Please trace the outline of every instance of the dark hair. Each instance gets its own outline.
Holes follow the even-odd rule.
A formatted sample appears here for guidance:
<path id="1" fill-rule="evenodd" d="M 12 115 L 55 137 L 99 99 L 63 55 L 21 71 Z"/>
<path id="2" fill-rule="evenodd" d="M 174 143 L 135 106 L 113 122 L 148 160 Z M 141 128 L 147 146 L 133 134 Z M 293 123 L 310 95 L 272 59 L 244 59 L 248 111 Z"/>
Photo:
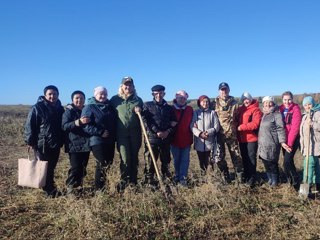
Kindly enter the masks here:
<path id="1" fill-rule="evenodd" d="M 59 94 L 58 88 L 56 86 L 52 85 L 49 85 L 45 87 L 44 90 L 44 95 L 46 95 L 46 92 L 49 90 L 53 90 L 57 92 Z"/>
<path id="2" fill-rule="evenodd" d="M 293 95 L 291 91 L 287 91 L 282 94 L 282 98 L 287 95 L 288 95 L 292 98 L 290 99 L 293 99 Z"/>
<path id="3" fill-rule="evenodd" d="M 71 100 L 73 100 L 74 95 L 79 94 L 83 95 L 85 99 L 85 95 L 82 91 L 78 90 L 77 90 L 75 91 L 71 94 Z"/>

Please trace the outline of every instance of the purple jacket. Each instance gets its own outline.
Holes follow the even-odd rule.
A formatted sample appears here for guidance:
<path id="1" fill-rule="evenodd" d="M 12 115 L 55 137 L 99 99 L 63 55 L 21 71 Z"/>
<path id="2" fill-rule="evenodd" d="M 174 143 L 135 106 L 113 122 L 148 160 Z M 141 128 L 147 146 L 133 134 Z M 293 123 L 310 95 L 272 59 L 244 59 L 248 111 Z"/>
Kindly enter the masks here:
<path id="1" fill-rule="evenodd" d="M 291 147 L 292 147 L 299 133 L 301 120 L 302 120 L 301 112 L 300 108 L 298 104 L 292 103 L 289 107 L 288 111 L 285 118 L 284 117 L 284 122 L 286 131 L 287 139 L 287 145 Z M 285 109 L 284 105 L 281 105 L 280 107 L 280 111 L 282 114 L 282 116 Z"/>

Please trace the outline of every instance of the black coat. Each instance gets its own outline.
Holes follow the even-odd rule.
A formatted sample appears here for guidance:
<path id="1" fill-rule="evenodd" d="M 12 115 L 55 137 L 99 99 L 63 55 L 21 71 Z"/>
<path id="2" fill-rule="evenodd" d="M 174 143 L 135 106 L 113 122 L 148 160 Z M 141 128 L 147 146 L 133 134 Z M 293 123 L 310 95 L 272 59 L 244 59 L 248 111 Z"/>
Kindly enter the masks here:
<path id="1" fill-rule="evenodd" d="M 65 152 L 75 153 L 76 152 L 88 152 L 90 151 L 89 140 L 89 134 L 85 133 L 83 129 L 84 125 L 80 125 L 78 126 L 76 125 L 76 121 L 80 119 L 81 115 L 81 110 L 77 108 L 74 105 L 70 104 L 72 105 L 67 105 L 66 110 L 64 113 L 62 117 L 62 128 L 65 132 Z"/>
<path id="2" fill-rule="evenodd" d="M 25 140 L 26 144 L 31 146 L 44 152 L 46 148 L 50 148 L 54 149 L 61 148 L 64 142 L 64 134 L 61 128 L 62 116 L 64 112 L 64 108 L 61 106 L 61 102 L 58 100 L 55 106 L 53 106 L 42 96 L 40 96 L 37 103 L 32 107 L 28 115 L 27 120 L 25 126 Z"/>
<path id="3" fill-rule="evenodd" d="M 173 137 L 174 131 L 174 127 L 171 125 L 175 122 L 177 122 L 175 114 L 172 106 L 168 105 L 164 99 L 160 105 L 154 100 L 144 104 L 142 113 L 144 125 L 145 125 L 148 137 L 151 144 L 171 143 Z M 169 135 L 166 139 L 162 139 L 157 136 L 157 132 L 161 131 L 169 131 Z"/>
<path id="4" fill-rule="evenodd" d="M 111 144 L 115 143 L 116 137 L 116 130 L 117 114 L 115 108 L 111 105 L 109 99 L 104 103 L 100 103 L 95 101 L 94 97 L 88 100 L 88 104 L 83 108 L 81 116 L 85 116 L 90 118 L 90 123 L 84 126 L 84 131 L 90 135 L 90 146 L 99 145 L 105 143 Z M 109 136 L 106 138 L 101 137 L 101 136 L 105 130 L 108 130 Z"/>

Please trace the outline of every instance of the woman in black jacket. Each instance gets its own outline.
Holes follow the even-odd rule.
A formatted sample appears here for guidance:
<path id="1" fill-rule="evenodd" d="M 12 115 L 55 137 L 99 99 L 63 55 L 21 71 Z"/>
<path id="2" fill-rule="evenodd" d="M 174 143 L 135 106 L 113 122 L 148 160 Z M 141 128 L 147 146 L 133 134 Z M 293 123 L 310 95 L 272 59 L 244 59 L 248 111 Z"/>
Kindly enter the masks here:
<path id="1" fill-rule="evenodd" d="M 44 88 L 44 96 L 40 96 L 37 103 L 30 110 L 25 126 L 25 141 L 29 148 L 33 149 L 39 158 L 44 161 L 48 161 L 48 167 L 47 171 L 46 184 L 43 188 L 48 197 L 55 197 L 61 194 L 58 192 L 54 182 L 54 172 L 59 158 L 60 150 L 64 141 L 63 132 L 61 128 L 62 114 L 64 113 L 64 109 L 61 105 L 60 101 L 58 98 L 59 92 L 56 86 L 50 85 Z"/>
<path id="2" fill-rule="evenodd" d="M 65 132 L 65 152 L 69 154 L 69 158 L 71 166 L 68 173 L 68 177 L 66 181 L 67 189 L 67 194 L 73 193 L 75 188 L 82 186 L 84 176 L 86 175 L 86 169 L 88 162 L 90 152 L 89 139 L 89 135 L 84 132 L 83 128 L 85 124 L 89 123 L 90 119 L 86 117 L 81 117 L 81 112 L 84 106 L 85 100 L 85 94 L 81 91 L 74 91 L 71 96 L 72 104 L 68 104 L 62 118 L 62 128 Z"/>
<path id="3" fill-rule="evenodd" d="M 83 108 L 81 116 L 90 118 L 90 122 L 83 128 L 85 132 L 90 135 L 90 146 L 97 163 L 96 167 L 95 178 L 95 184 L 96 190 L 105 190 L 106 172 L 109 167 L 113 161 L 115 148 L 116 128 L 117 114 L 115 108 L 111 106 L 110 102 L 107 98 L 107 89 L 101 86 L 94 88 L 94 97 L 88 99 L 88 104 Z"/>

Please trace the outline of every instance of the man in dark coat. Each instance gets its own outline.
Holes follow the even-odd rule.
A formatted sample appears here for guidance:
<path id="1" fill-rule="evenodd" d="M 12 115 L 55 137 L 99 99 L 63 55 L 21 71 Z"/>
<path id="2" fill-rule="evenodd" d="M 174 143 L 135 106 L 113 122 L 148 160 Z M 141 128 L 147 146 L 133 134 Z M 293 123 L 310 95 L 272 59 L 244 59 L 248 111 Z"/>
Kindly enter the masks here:
<path id="1" fill-rule="evenodd" d="M 173 108 L 163 99 L 165 95 L 165 87 L 161 85 L 156 85 L 151 88 L 153 97 L 153 101 L 146 102 L 143 107 L 143 113 L 142 113 L 144 125 L 145 125 L 149 141 L 156 160 L 157 160 L 160 155 L 162 177 L 165 179 L 167 177 L 171 177 L 169 166 L 171 160 L 170 153 L 170 145 L 174 131 L 174 127 L 177 122 Z M 144 153 L 146 165 L 145 166 L 145 177 L 146 183 L 154 184 L 154 177 L 155 169 L 152 161 L 150 151 L 145 143 L 145 153 Z"/>
<path id="2" fill-rule="evenodd" d="M 48 161 L 48 167 L 47 171 L 46 184 L 43 189 L 49 197 L 55 197 L 60 194 L 57 190 L 54 181 L 54 173 L 59 157 L 61 147 L 63 146 L 64 138 L 63 132 L 61 128 L 62 117 L 64 110 L 59 99 L 58 100 L 59 92 L 56 86 L 50 85 L 44 88 L 44 96 L 40 96 L 37 103 L 30 110 L 25 126 L 25 141 L 29 148 L 33 149 L 38 157 L 43 161 Z"/>

